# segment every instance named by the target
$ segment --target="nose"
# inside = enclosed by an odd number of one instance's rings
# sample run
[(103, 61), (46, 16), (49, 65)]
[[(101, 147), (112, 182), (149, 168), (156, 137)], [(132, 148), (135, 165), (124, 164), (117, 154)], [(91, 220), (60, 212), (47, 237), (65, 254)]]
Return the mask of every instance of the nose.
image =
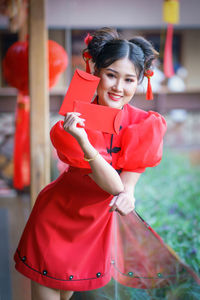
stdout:
[(115, 84), (113, 86), (113, 90), (117, 92), (122, 92), (123, 90), (123, 83), (121, 79), (117, 79), (119, 80), (116, 80)]

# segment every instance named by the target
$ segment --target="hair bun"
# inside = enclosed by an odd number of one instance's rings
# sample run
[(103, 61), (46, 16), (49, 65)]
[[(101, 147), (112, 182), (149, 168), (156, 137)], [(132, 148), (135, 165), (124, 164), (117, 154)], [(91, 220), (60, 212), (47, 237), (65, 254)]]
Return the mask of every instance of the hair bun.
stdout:
[(93, 62), (96, 62), (96, 59), (106, 44), (114, 40), (118, 40), (119, 38), (119, 36), (116, 30), (111, 28), (105, 27), (99, 30), (90, 35), (93, 37), (88, 44), (88, 48), (87, 48), (89, 52), (92, 57)]
[(144, 65), (146, 70), (151, 68), (152, 62), (157, 58), (159, 54), (154, 48), (151, 43), (144, 38), (140, 36), (137, 36), (133, 38), (128, 41), (136, 45), (141, 48), (144, 54)]

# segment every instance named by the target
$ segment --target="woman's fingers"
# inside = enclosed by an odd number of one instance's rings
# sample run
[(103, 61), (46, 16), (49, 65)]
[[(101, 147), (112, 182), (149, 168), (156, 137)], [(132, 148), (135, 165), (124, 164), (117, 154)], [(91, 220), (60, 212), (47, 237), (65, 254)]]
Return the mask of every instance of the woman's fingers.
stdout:
[(114, 210), (116, 211), (121, 215), (123, 216), (128, 215), (132, 210), (133, 212), (134, 207), (130, 206), (124, 206), (126, 207), (122, 207), (118, 208), (118, 207)]
[(79, 113), (70, 113), (72, 112), (68, 113), (65, 115), (64, 122), (65, 123), (67, 124), (68, 122), (76, 117), (80, 117), (81, 114)]
[(82, 114), (78, 112), (69, 112), (65, 115), (65, 119), (66, 118), (71, 115), (75, 115), (80, 116)]
[(115, 204), (116, 198), (119, 196), (114, 196), (109, 204), (109, 206), (113, 206), (114, 202)]
[(64, 119), (64, 123), (68, 123), (69, 120), (75, 120), (79, 118), (81, 114), (76, 112), (71, 112), (66, 114)]
[(126, 215), (132, 211), (135, 207), (134, 202), (135, 204), (135, 198), (132, 196), (128, 195), (125, 193), (120, 193), (118, 196), (114, 196), (109, 205), (110, 206), (111, 206), (110, 212), (116, 211), (122, 215)]
[(118, 206), (117, 205), (116, 203), (118, 199), (120, 196), (119, 194), (118, 196), (114, 196), (111, 201), (109, 205), (110, 206), (111, 206), (110, 210), (108, 211), (112, 212), (116, 210)]
[(77, 112), (69, 112), (71, 113), (67, 113), (64, 119), (63, 127), (65, 131), (72, 135), (78, 141), (85, 139), (87, 139), (87, 134), (84, 127), (85, 127), (85, 119), (81, 118), (80, 117), (81, 114)]
[(74, 121), (72, 118), (70, 118), (64, 122), (63, 127), (66, 129), (71, 126)]
[(78, 113), (67, 113), (67, 115), (65, 117), (63, 126), (65, 130), (67, 130), (71, 128), (72, 129), (76, 128), (77, 126), (77, 124), (79, 124), (84, 127), (85, 123), (84, 123), (85, 121), (86, 120), (79, 117), (82, 114)]

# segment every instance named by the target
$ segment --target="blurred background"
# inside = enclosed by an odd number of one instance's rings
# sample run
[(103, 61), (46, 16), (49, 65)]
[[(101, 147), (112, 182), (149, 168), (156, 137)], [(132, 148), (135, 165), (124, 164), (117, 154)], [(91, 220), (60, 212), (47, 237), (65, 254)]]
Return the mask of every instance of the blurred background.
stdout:
[[(84, 39), (87, 33), (101, 27), (108, 26), (116, 28), (124, 38), (128, 39), (136, 35), (141, 35), (151, 41), (160, 55), (155, 64), (155, 72), (152, 82), (154, 101), (146, 101), (145, 97), (147, 82), (141, 83), (131, 104), (141, 109), (159, 111), (166, 119), (168, 128), (164, 141), (164, 157), (161, 164), (143, 175), (136, 190), (137, 208), (142, 216), (157, 230), (168, 244), (198, 273), (200, 262), (199, 222), (200, 174), (200, 22), (199, 14), (200, 8), (200, 0), (165, 1), (161, 0), (111, 0), (107, 1), (85, 0), (41, 0), (0, 0), (0, 174), (0, 300), (30, 300), (30, 282), (15, 271), (12, 257), (34, 201), (34, 196), (50, 179), (41, 180), (42, 174), (47, 171), (53, 181), (65, 167), (58, 161), (55, 153), (50, 145), (50, 154), (43, 153), (50, 162), (47, 169), (43, 163), (44, 158), (40, 158), (42, 170), (33, 169), (37, 162), (37, 154), (33, 149), (39, 141), (31, 137), (41, 132), (45, 122), (49, 124), (49, 129), (60, 117), (58, 113), (75, 69), (86, 69), (81, 53), (85, 46)], [(199, 289), (192, 285), (175, 293), (171, 290), (166, 292), (156, 299), (199, 299), (200, 295)], [(45, 69), (49, 65), (48, 83), (43, 84), (46, 89), (46, 94), (39, 94), (43, 88), (33, 80), (37, 74), (33, 72), (34, 66)], [(41, 60), (39, 49), (44, 39), (57, 42), (49, 47), (48, 58)], [(147, 293), (140, 298), (133, 295), (129, 299), (155, 299), (151, 294)], [(29, 116), (38, 124), (29, 133)], [(170, 6), (164, 10), (164, 2), (178, 2), (179, 7)], [(47, 104), (45, 114), (42, 108), (42, 101), (36, 102), (45, 97)], [(34, 58), (28, 69), (28, 53)], [(42, 182), (37, 188), (32, 177), (37, 177), (38, 182)], [(49, 143), (49, 136), (45, 134), (46, 143), (43, 148)], [(29, 146), (30, 137), (32, 139), (31, 156)], [(40, 22), (44, 32), (40, 31)], [(32, 170), (30, 170), (30, 159), (32, 163)], [(54, 50), (58, 53), (55, 59)], [(58, 61), (61, 66), (57, 69)]]

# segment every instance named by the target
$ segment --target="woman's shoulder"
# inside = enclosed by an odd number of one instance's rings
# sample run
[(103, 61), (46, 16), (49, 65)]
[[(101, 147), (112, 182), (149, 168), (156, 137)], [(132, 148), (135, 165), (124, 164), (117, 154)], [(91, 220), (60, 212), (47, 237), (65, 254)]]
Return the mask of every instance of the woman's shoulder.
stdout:
[(138, 125), (151, 122), (152, 123), (153, 123), (157, 120), (158, 122), (158, 120), (162, 123), (166, 124), (165, 120), (163, 116), (157, 112), (153, 111), (146, 111), (135, 107), (129, 104), (128, 104), (124, 107), (125, 111), (125, 115), (126, 115), (125, 119), (128, 119), (128, 126), (133, 124)]
[[(163, 138), (166, 131), (166, 123), (164, 117), (159, 114), (159, 113), (152, 111), (145, 112), (145, 111), (130, 106), (126, 108), (130, 116), (128, 125), (124, 129), (121, 136), (121, 152), (116, 164), (118, 169), (122, 169), (127, 171), (138, 172), (143, 172), (146, 167), (151, 167), (156, 166), (160, 162), (162, 155)], [(132, 123), (130, 122), (132, 117)]]
[(129, 117), (130, 123), (136, 123), (134, 124), (138, 123), (143, 120), (148, 116), (148, 112), (145, 111), (141, 109), (135, 107), (129, 104), (126, 104), (124, 108), (125, 112)]

